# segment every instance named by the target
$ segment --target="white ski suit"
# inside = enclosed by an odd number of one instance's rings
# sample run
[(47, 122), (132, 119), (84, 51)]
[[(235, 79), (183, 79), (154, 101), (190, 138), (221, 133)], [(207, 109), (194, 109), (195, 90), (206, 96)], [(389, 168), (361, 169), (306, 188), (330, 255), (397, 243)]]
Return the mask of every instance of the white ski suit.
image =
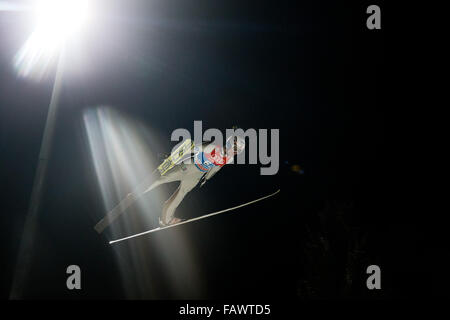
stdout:
[(200, 149), (196, 147), (192, 157), (183, 161), (175, 166), (148, 186), (144, 184), (140, 186), (133, 192), (129, 194), (101, 220), (95, 225), (95, 230), (100, 233), (113, 222), (142, 195), (152, 190), (162, 184), (176, 181), (180, 181), (180, 185), (167, 201), (164, 204), (161, 216), (159, 221), (162, 226), (178, 223), (182, 220), (174, 217), (176, 209), (186, 195), (200, 182), (202, 185), (211, 178), (221, 169), (223, 165), (231, 163), (235, 155), (243, 151), (245, 147), (245, 139), (238, 137), (231, 137), (227, 139), (226, 148), (214, 144), (204, 145)]
[(179, 222), (179, 219), (174, 218), (176, 209), (187, 194), (200, 182), (202, 185), (219, 171), (223, 165), (233, 162), (233, 155), (224, 155), (223, 148), (213, 144), (203, 147), (203, 150), (196, 152), (191, 159), (186, 160), (177, 165), (150, 185), (143, 193), (147, 193), (161, 184), (177, 181), (180, 181), (180, 184), (176, 190), (164, 204), (160, 220), (160, 224), (164, 226), (170, 224)]

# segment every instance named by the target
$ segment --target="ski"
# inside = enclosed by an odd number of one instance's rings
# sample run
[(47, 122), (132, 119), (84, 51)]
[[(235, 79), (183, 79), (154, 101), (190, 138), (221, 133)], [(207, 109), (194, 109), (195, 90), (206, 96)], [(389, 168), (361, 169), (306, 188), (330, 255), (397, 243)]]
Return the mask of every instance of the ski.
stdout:
[(246, 203), (230, 208), (215, 212), (198, 217), (190, 219), (171, 225), (163, 227), (159, 227), (140, 233), (122, 238), (110, 241), (109, 240), (109, 244), (111, 244), (127, 240), (148, 234), (166, 229), (182, 225), (191, 222), (199, 220), (216, 215), (226, 212), (230, 211), (246, 206), (263, 200), (273, 196), (280, 192), (280, 188), (277, 191), (273, 193), (268, 195)]

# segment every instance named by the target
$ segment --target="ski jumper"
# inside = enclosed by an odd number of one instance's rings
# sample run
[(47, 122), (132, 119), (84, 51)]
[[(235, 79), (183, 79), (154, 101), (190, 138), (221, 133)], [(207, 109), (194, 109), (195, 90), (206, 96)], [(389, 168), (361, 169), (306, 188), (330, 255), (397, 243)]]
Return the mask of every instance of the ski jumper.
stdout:
[(150, 185), (143, 193), (147, 193), (161, 184), (177, 181), (180, 181), (180, 184), (176, 190), (164, 204), (160, 220), (161, 225), (169, 225), (174, 218), (176, 209), (184, 198), (198, 183), (202, 181), (202, 185), (221, 169), (224, 165), (233, 162), (233, 156), (224, 155), (223, 147), (212, 144), (210, 144), (202, 149), (198, 149), (192, 158), (184, 161), (168, 171), (168, 172)]

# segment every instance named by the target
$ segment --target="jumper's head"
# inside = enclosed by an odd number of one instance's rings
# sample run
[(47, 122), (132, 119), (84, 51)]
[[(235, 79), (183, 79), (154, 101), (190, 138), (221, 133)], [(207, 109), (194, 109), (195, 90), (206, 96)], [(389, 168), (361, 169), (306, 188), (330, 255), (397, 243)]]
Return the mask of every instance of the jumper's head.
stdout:
[(227, 153), (232, 153), (233, 156), (241, 153), (245, 148), (245, 139), (239, 136), (232, 136), (227, 139), (225, 149), (226, 147)]

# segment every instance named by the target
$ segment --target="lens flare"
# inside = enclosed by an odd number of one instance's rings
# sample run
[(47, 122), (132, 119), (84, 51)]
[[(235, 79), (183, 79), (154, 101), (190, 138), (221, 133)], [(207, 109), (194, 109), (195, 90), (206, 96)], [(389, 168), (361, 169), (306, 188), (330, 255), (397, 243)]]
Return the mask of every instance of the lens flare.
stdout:
[(79, 33), (90, 17), (90, 12), (87, 0), (42, 0), (37, 2), (34, 8), (36, 19), (36, 27), (30, 36), (14, 58), (14, 65), (19, 75), (25, 77), (33, 76), (39, 79), (44, 76), (51, 62), (60, 51), (67, 40)]

